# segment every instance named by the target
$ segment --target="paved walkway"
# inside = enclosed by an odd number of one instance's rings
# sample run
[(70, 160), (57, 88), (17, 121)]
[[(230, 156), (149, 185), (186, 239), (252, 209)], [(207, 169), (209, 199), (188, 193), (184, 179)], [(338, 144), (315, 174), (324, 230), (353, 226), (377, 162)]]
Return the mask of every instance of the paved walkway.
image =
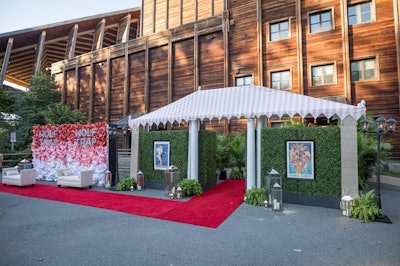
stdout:
[(358, 220), (342, 216), (340, 210), (291, 204), (285, 204), (283, 212), (277, 212), (261, 207), (250, 206), (244, 203), (218, 228), (214, 229), (154, 219), (94, 208), (0, 193), (0, 265), (167, 265), (340, 265), (400, 265), (400, 186), (382, 185), (382, 204), (384, 214), (390, 217), (394, 224), (376, 223), (363, 223)]

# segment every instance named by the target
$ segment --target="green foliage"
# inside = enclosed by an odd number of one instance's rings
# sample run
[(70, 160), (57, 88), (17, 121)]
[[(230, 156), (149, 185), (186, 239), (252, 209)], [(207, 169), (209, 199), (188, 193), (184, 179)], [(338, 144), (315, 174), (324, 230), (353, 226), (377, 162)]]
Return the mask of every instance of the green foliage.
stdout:
[(216, 140), (216, 157), (217, 167), (219, 170), (223, 170), (228, 167), (229, 157), (229, 140), (227, 136), (223, 134), (218, 134)]
[(243, 178), (243, 172), (237, 167), (233, 167), (230, 172), (230, 179), (238, 179)]
[(351, 217), (353, 217), (361, 220), (365, 222), (368, 222), (372, 220), (378, 215), (382, 213), (377, 204), (377, 199), (373, 189), (365, 194), (362, 194), (354, 200), (354, 204), (351, 210)]
[(132, 185), (135, 190), (137, 188), (137, 184), (135, 178), (129, 178), (131, 177), (127, 178), (120, 179), (116, 187), (116, 190), (119, 191), (127, 191), (131, 189), (131, 187)]
[[(15, 105), (9, 105), (16, 107), (4, 110), (17, 115), (18, 119), (10, 122), (0, 124), (0, 150), (5, 151), (12, 151), (9, 140), (10, 132), (16, 132), (17, 140), (14, 146), (14, 151), (31, 153), (30, 147), (32, 139), (32, 127), (35, 125), (72, 123), (85, 123), (84, 115), (78, 111), (71, 111), (69, 107), (60, 103), (60, 94), (54, 81), (54, 77), (41, 73), (33, 77), (29, 89), (23, 93), (15, 100)], [(3, 97), (0, 92), (0, 106), (3, 105)], [(7, 99), (4, 104), (8, 104), (12, 101)]]
[(246, 193), (246, 197), (245, 202), (250, 205), (257, 206), (264, 206), (265, 203), (264, 202), (266, 199), (266, 190), (264, 187), (260, 188), (253, 187), (253, 188), (247, 191)]
[(154, 141), (170, 141), (170, 164), (172, 164), (178, 168), (180, 172), (180, 179), (187, 179), (187, 172), (188, 164), (187, 166), (188, 146), (188, 130), (169, 130), (167, 131), (160, 131), (140, 132), (139, 144), (140, 154), (140, 168), (142, 172), (146, 173), (146, 180), (149, 181), (159, 182), (163, 182), (164, 175), (164, 171), (154, 170), (153, 165), (154, 155), (153, 151)]
[[(374, 135), (375, 126), (375, 122), (373, 118), (373, 114), (368, 112), (366, 118), (369, 122), (369, 126), (368, 133), (361, 132), (361, 125), (360, 121), (365, 118), (363, 117), (359, 118), (358, 123), (357, 143), (358, 157), (358, 167), (359, 177), (363, 178), (376, 165), (377, 155), (377, 140)], [(380, 149), (380, 154), (381, 160), (386, 160), (389, 155), (392, 149), (392, 145), (388, 142), (381, 140)]]
[[(284, 191), (292, 193), (314, 196), (328, 197), (335, 198), (340, 198), (341, 194), (341, 155), (340, 128), (336, 127), (292, 127), (288, 128), (266, 128), (262, 130), (262, 148), (261, 152), (262, 160), (262, 176), (265, 177), (272, 168), (278, 171), (282, 177), (283, 187)], [(286, 175), (286, 140), (313, 140), (315, 152), (315, 180), (306, 180), (302, 181), (284, 178)]]
[(184, 197), (195, 196), (199, 196), (203, 194), (203, 191), (201, 185), (197, 180), (186, 179), (179, 181), (179, 186), (181, 187), (182, 191), (182, 196)]
[(239, 133), (233, 133), (228, 135), (218, 134), (217, 137), (216, 155), (217, 163), (217, 168), (221, 170), (231, 167), (237, 167), (241, 170), (245, 167), (246, 161), (246, 135)]
[(198, 167), (199, 173), (198, 179), (201, 184), (208, 184), (216, 179), (216, 137), (217, 135), (215, 131), (211, 131), (201, 130), (199, 133), (199, 163)]
[(84, 114), (79, 110), (72, 110), (69, 106), (62, 103), (56, 103), (52, 105), (49, 105), (47, 109), (41, 112), (44, 118), (46, 124), (51, 124), (55, 125), (64, 124), (73, 124), (77, 123), (84, 124), (86, 123), (86, 118)]
[[(154, 182), (163, 182), (164, 175), (164, 171), (157, 171), (153, 169), (153, 149), (154, 141), (170, 141), (170, 164), (172, 164), (178, 168), (180, 172), (180, 180), (187, 179), (188, 165), (188, 146), (189, 136), (187, 130), (169, 130), (167, 131), (160, 131), (140, 132), (139, 144), (140, 154), (140, 168), (146, 175), (146, 180)], [(207, 184), (216, 179), (215, 150), (216, 133), (212, 131), (205, 131), (201, 130), (199, 133), (199, 174), (198, 179), (201, 184)]]
[(9, 113), (13, 113), (15, 112), (14, 107), (16, 106), (14, 106), (16, 99), (12, 93), (7, 93), (3, 91), (2, 87), (0, 87), (0, 112)]

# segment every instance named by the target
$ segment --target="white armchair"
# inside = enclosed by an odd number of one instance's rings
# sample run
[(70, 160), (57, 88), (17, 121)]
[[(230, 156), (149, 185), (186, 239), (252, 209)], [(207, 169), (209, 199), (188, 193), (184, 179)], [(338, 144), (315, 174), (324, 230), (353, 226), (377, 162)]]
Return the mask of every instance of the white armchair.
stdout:
[(35, 169), (24, 169), (20, 171), (16, 168), (3, 168), (2, 171), (2, 182), (5, 187), (8, 183), (10, 185), (14, 185), (22, 187), (29, 185), (34, 186), (36, 182), (36, 173)]
[(59, 169), (57, 172), (57, 183), (58, 187), (64, 186), (71, 187), (75, 187), (82, 188), (87, 187), (92, 188), (93, 180), (93, 171), (91, 170), (80, 171), (78, 175), (74, 174), (70, 169)]

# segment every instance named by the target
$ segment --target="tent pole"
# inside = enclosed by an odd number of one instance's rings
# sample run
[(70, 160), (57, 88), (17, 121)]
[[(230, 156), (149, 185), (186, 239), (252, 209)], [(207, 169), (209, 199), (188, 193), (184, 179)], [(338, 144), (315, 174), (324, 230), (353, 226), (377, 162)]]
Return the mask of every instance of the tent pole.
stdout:
[(247, 171), (247, 176), (246, 174), (247, 180), (247, 186), (246, 184), (247, 190), (253, 189), (251, 188), (255, 186), (255, 133), (254, 120), (254, 116), (248, 118), (247, 125), (247, 167), (246, 165)]

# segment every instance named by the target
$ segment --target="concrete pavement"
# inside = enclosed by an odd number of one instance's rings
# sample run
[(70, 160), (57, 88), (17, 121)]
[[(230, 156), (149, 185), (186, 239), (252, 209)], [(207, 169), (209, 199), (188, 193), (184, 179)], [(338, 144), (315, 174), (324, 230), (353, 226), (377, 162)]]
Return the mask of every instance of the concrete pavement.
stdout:
[(378, 223), (374, 222), (364, 223), (358, 220), (342, 216), (340, 210), (291, 204), (285, 204), (283, 212), (277, 212), (261, 207), (250, 206), (244, 203), (220, 226), (214, 229), (154, 219), (94, 208), (58, 202), (29, 198), (0, 192), (0, 265), (177, 265), (400, 265), (400, 187), (382, 184), (382, 206), (384, 214), (390, 217), (393, 224)]

